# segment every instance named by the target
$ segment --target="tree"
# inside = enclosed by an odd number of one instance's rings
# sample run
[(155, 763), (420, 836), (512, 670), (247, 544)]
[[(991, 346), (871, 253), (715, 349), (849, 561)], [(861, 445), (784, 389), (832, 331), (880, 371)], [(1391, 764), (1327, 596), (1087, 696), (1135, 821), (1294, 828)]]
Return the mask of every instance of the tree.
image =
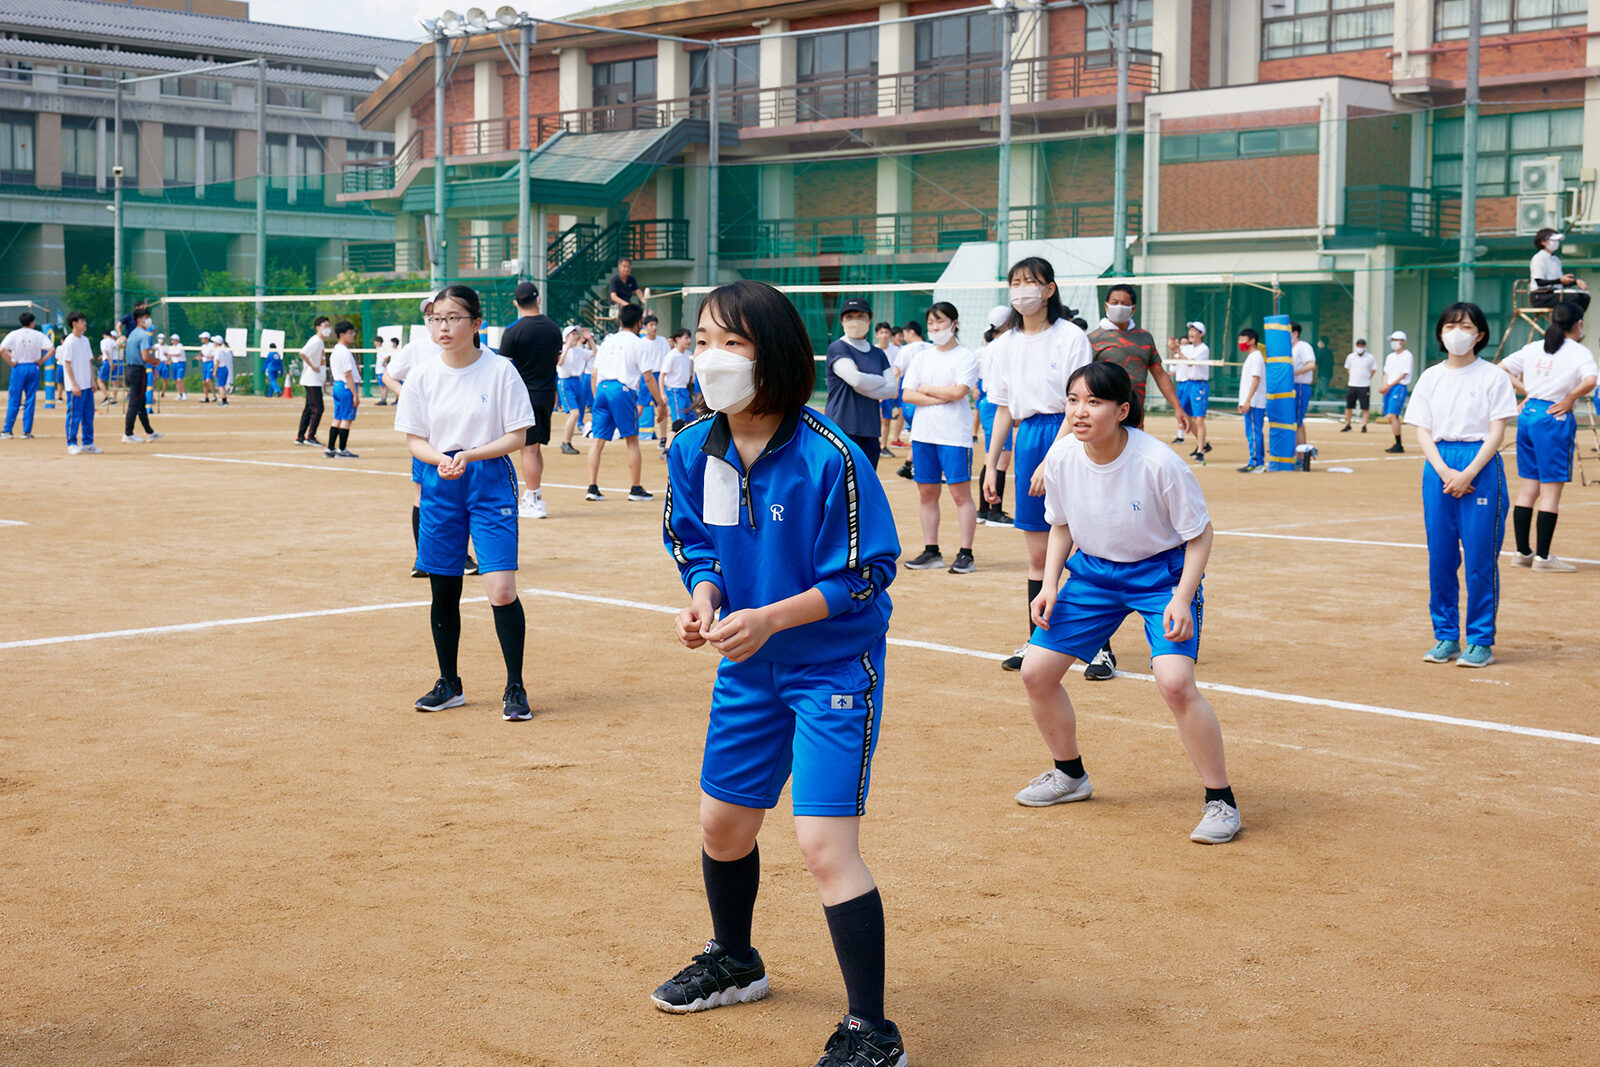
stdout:
[[(114, 274), (111, 267), (98, 271), (86, 265), (81, 269), (76, 278), (63, 289), (62, 299), (68, 311), (81, 311), (87, 316), (91, 330), (100, 331), (112, 326), (114, 318)], [(130, 272), (124, 272), (124, 311), (129, 311), (138, 300), (154, 297), (156, 293), (149, 284)]]

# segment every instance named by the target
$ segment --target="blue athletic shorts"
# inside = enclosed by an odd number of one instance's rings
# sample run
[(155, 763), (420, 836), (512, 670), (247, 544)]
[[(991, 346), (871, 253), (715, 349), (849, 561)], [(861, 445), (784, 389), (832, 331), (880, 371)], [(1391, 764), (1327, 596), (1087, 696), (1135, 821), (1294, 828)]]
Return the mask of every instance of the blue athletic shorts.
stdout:
[(776, 807), (784, 784), (792, 776), (793, 813), (797, 816), (859, 816), (864, 814), (882, 707), (885, 642), (882, 636), (870, 650), (856, 657), (790, 665), (752, 660), (737, 664), (724, 658), (717, 671), (702, 767), (701, 788), (710, 796), (731, 804), (764, 809)]
[(102, 361), (99, 366), (97, 373), (97, 377), (103, 382), (109, 381), (111, 373), (111, 366), (109, 361)]
[(894, 418), (900, 409), (900, 402), (896, 399), (880, 400), (880, 417), (883, 419), (890, 419)]
[(601, 382), (598, 394), (593, 403), (593, 411), (591, 436), (598, 441), (611, 441), (614, 432), (620, 432), (624, 438), (635, 437), (638, 433), (638, 409), (635, 392), (613, 378)]
[(215, 376), (216, 383), (219, 388), (224, 388), (228, 386), (231, 376), (231, 372), (229, 368), (223, 367), (216, 367)]
[(464, 573), (469, 537), (476, 550), (480, 572), (516, 571), (518, 556), (518, 486), (515, 468), (509, 456), (469, 463), (462, 477), (455, 480), (440, 479), (436, 465), (422, 464), (421, 511), (416, 568), (430, 574), (459, 576)]
[(1049, 629), (1036, 628), (1029, 643), (1088, 662), (1117, 630), (1130, 611), (1142, 616), (1152, 657), (1173, 654), (1197, 659), (1203, 612), (1203, 588), (1197, 590), (1190, 607), (1194, 630), (1187, 641), (1176, 644), (1166, 639), (1163, 616), (1184, 568), (1185, 546), (1180, 545), (1156, 556), (1127, 564), (1075, 552), (1067, 562), (1069, 577), (1060, 591), (1050, 617)]
[(187, 362), (180, 360), (170, 364), (174, 380), (182, 380), (186, 377), (187, 369)]
[(674, 421), (694, 421), (694, 417), (692, 394), (689, 388), (673, 387), (666, 390), (670, 419)]
[(905, 420), (905, 424), (908, 429), (913, 426), (916, 405), (902, 402), (901, 406), (901, 410)]
[(1015, 527), (1023, 531), (1046, 532), (1051, 528), (1045, 518), (1045, 497), (1029, 495), (1030, 480), (1059, 433), (1064, 417), (1063, 413), (1042, 413), (1030, 416), (1022, 421), (1016, 430), (1013, 467)]
[[(998, 406), (988, 401), (985, 394), (980, 392), (977, 408), (983, 433), (985, 454), (987, 454), (992, 442), (993, 426)], [(1009, 432), (1003, 451), (1008, 451), (1013, 448), (1015, 439), (1015, 428), (1013, 427)]]
[(939, 445), (920, 442), (912, 442), (913, 479), (918, 484), (958, 484), (971, 482), (972, 451), (970, 447)]
[(201, 372), (203, 381), (213, 381), (215, 378), (215, 365), (211, 362), (202, 362), (202, 368)]
[(1529, 398), (1524, 404), (1517, 422), (1516, 441), (1516, 465), (1518, 478), (1541, 483), (1565, 483), (1571, 480), (1572, 458), (1577, 432), (1575, 413), (1553, 417), (1548, 412), (1551, 402)]
[(581, 395), (584, 408), (592, 410), (595, 402), (595, 393), (591, 375), (585, 374), (578, 377), (581, 384)]
[(346, 383), (340, 382), (334, 384), (332, 391), (334, 406), (333, 418), (337, 421), (352, 420), (356, 418), (356, 404), (354, 395)]
[(558, 379), (558, 386), (563, 406), (570, 412), (575, 411), (581, 413), (589, 407), (582, 384), (584, 379), (580, 377)]
[(1313, 387), (1311, 383), (1295, 383), (1296, 421), (1297, 425), (1303, 423), (1309, 410)]
[(1186, 386), (1187, 390), (1180, 388), (1179, 392), (1180, 400), (1185, 414), (1192, 418), (1205, 418), (1208, 413), (1210, 380), (1192, 380), (1180, 383), (1180, 387)]
[(1383, 415), (1402, 415), (1409, 388), (1403, 384), (1396, 384), (1385, 394), (1383, 411)]
[(422, 484), (423, 480), (423, 471), (428, 465), (413, 456), (411, 462), (411, 480), (418, 485)]

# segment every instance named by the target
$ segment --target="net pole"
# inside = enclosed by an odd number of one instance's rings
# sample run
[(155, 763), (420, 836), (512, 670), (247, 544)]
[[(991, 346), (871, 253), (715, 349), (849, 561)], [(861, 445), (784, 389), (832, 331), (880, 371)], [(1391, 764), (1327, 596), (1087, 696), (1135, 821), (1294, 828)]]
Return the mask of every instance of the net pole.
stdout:
[[(266, 208), (267, 186), (267, 148), (265, 124), (266, 90), (266, 60), (261, 58), (257, 60), (256, 138), (257, 168), (255, 218), (255, 294), (258, 298), (264, 296), (266, 291)], [(258, 300), (254, 309), (254, 327), (258, 337), (263, 326), (265, 306)]]
[(1117, 6), (1117, 81), (1114, 192), (1114, 241), (1112, 273), (1116, 275), (1127, 274), (1127, 181), (1129, 62), (1128, 33), (1132, 0), (1120, 0)]

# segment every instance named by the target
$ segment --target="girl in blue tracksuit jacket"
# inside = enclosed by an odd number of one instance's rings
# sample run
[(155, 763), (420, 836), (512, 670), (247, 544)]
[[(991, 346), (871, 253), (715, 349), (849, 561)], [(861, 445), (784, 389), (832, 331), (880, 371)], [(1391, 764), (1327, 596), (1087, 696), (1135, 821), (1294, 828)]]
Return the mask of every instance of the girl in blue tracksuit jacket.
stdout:
[(677, 636), (689, 649), (709, 644), (721, 654), (702, 766), (702, 865), (714, 934), (705, 951), (654, 993), (653, 1002), (664, 1011), (685, 1013), (759, 999), (769, 991), (764, 965), (750, 938), (759, 874), (757, 833), (790, 776), (798, 842), (821, 895), (849, 999), (849, 1011), (829, 1041), (821, 1063), (906, 1062), (898, 1031), (883, 1015), (884, 921), (881, 898), (859, 851), (858, 838), (882, 707), (885, 643), (899, 543), (887, 498), (864, 453), (838, 426), (807, 406), (815, 375), (810, 339), (794, 306), (771, 286), (744, 280), (715, 289), (700, 309), (694, 366), (706, 404), (716, 413), (680, 431), (670, 448), (663, 537), (692, 599), (677, 617)]

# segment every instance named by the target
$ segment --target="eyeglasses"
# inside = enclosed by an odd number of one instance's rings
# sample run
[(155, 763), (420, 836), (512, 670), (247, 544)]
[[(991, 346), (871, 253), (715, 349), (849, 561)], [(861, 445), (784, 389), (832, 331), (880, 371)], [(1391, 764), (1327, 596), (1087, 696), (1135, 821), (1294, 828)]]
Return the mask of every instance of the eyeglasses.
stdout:
[(472, 322), (472, 317), (463, 315), (448, 315), (446, 316), (430, 316), (425, 320), (427, 325), (434, 326), (448, 326), (453, 328), (463, 323)]

